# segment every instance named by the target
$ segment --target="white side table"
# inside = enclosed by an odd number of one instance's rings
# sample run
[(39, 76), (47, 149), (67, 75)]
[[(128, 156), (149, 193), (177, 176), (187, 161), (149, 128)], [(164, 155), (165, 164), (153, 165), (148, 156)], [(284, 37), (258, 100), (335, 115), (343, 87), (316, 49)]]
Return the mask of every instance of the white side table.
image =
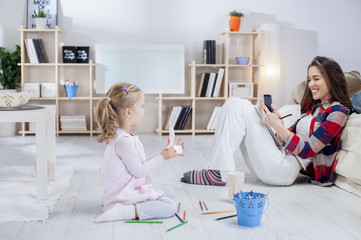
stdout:
[(0, 122), (35, 122), (36, 134), (36, 174), (37, 196), (38, 199), (46, 199), (48, 196), (47, 192), (48, 180), (55, 180), (55, 168), (56, 164), (55, 145), (56, 141), (55, 134), (55, 112), (56, 110), (55, 105), (42, 105), (43, 109), (29, 110), (22, 110), (4, 111), (0, 111)]

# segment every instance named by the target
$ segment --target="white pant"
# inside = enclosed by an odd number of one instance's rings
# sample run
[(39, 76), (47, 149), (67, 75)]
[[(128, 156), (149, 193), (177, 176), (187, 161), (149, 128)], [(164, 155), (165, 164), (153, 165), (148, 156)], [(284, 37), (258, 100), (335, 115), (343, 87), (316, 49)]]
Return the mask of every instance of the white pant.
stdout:
[(272, 137), (265, 126), (260, 116), (256, 111), (255, 107), (247, 100), (236, 98), (229, 98), (222, 107), (219, 115), (219, 119), (216, 128), (215, 139), (211, 151), (210, 157), (206, 165), (206, 169), (212, 169), (224, 171), (235, 171), (235, 164), (233, 154), (240, 145), (243, 157), (251, 173), (264, 183), (274, 185), (289, 185), (293, 183), (299, 172), (300, 168), (296, 159), (291, 155), (279, 149), (274, 142)]
[(176, 211), (176, 203), (172, 200), (174, 197), (174, 190), (167, 186), (163, 185), (163, 188), (166, 194), (166, 196), (162, 197), (157, 200), (140, 203), (135, 204), (138, 212), (139, 220), (151, 219), (156, 218), (165, 218), (174, 216), (174, 215)]

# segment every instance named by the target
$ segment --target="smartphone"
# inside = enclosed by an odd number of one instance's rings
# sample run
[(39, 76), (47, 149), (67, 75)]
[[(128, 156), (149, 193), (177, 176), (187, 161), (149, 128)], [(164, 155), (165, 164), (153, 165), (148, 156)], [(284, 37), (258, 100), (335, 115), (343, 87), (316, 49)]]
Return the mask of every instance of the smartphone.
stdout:
[(273, 110), (271, 106), (272, 102), (272, 96), (269, 94), (264, 94), (264, 104), (266, 105), (270, 112), (273, 112)]

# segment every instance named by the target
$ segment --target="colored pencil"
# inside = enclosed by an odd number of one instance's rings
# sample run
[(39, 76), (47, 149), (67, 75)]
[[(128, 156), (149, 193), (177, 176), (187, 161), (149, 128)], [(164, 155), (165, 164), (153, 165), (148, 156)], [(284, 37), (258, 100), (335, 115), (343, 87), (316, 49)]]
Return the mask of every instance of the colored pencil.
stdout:
[(232, 215), (218, 218), (215, 219), (216, 221), (225, 219), (235, 217), (238, 215), (236, 214), (234, 215)]
[(175, 213), (175, 215), (182, 223), (183, 221), (177, 213)]
[(205, 202), (206, 201), (203, 201), (204, 207), (205, 205), (206, 210), (208, 210), (208, 208)]
[(189, 222), (187, 221), (185, 221), (173, 227), (168, 229), (168, 230), (165, 231), (168, 232), (174, 229), (187, 223)]
[(267, 197), (269, 193), (265, 194), (263, 198), (266, 198)]
[(178, 206), (177, 213), (179, 213), (180, 209), (180, 207), (181, 203), (179, 201)]
[(221, 211), (208, 212), (200, 213), (204, 215), (207, 214), (212, 214), (221, 213), (234, 212), (234, 210), (225, 210)]
[(163, 223), (163, 221), (125, 221), (125, 223)]
[(183, 217), (183, 221), (185, 221), (186, 217), (186, 211), (184, 211)]
[(200, 206), (201, 210), (202, 212), (203, 210), (203, 209), (201, 201), (199, 201)]

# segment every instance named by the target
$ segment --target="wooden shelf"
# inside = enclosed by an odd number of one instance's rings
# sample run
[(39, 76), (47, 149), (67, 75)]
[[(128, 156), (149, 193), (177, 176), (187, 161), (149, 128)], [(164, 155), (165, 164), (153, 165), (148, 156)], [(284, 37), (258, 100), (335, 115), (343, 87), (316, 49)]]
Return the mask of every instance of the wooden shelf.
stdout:
[[(39, 83), (42, 79), (37, 77), (44, 72), (37, 70), (33, 73), (33, 68), (44, 67), (53, 67), (55, 71), (55, 74), (44, 71), (48, 79), (47, 83), (54, 83), (56, 90), (56, 96), (49, 98), (42, 97), (38, 98), (31, 98), (30, 101), (55, 101), (50, 104), (56, 104), (56, 134), (88, 134), (93, 135), (101, 132), (99, 130), (89, 130), (65, 131), (61, 130), (60, 121), (60, 115), (85, 115), (88, 121), (87, 125), (89, 129), (93, 129), (96, 125), (94, 117), (94, 104), (93, 100), (98, 100), (104, 98), (99, 96), (93, 97), (93, 89), (94, 67), (97, 65), (91, 60), (87, 63), (61, 63), (59, 60), (61, 55), (59, 40), (59, 35), (62, 31), (57, 27), (54, 29), (24, 29), (22, 25), (18, 31), (20, 32), (21, 42), (21, 63), (17, 64), (21, 67), (21, 82), (22, 90), (24, 90), (24, 83)], [(26, 57), (27, 53), (24, 41), (29, 36), (26, 34), (31, 34), (31, 36), (41, 37), (45, 34), (53, 34), (53, 37), (48, 37), (55, 40), (47, 41), (45, 46), (48, 56), (52, 56), (52, 63), (29, 63)], [(63, 87), (60, 83), (60, 75), (72, 68), (73, 73), (77, 71), (73, 69), (84, 68), (88, 68), (88, 76), (80, 77), (78, 81), (81, 86), (87, 88), (80, 96), (71, 98), (64, 97)], [(66, 107), (70, 112), (63, 113), (64, 109), (63, 104), (66, 106), (76, 104), (80, 101), (85, 102), (89, 106), (80, 113), (74, 110), (76, 106), (70, 108)], [(27, 134), (34, 134), (34, 131), (29, 131), (26, 123), (22, 123), (22, 129), (20, 132), (23, 136)]]
[[(222, 37), (222, 49), (223, 55), (221, 64), (200, 64), (193, 61), (188, 65), (188, 69), (190, 72), (190, 77), (189, 84), (190, 88), (188, 96), (178, 96), (180, 95), (165, 96), (161, 94), (155, 98), (158, 100), (158, 127), (154, 130), (161, 135), (169, 133), (169, 131), (164, 129), (163, 128), (172, 109), (173, 104), (170, 101), (189, 101), (187, 102), (192, 108), (192, 112), (188, 121), (190, 121), (190, 125), (189, 129), (181, 130), (175, 130), (175, 133), (184, 134), (192, 133), (192, 135), (199, 134), (213, 134), (216, 130), (206, 130), (207, 123), (199, 123), (200, 119), (205, 120), (204, 114), (209, 114), (209, 119), (213, 111), (209, 111), (209, 105), (217, 106), (226, 101), (229, 95), (229, 82), (241, 82), (240, 79), (233, 76), (238, 72), (247, 73), (248, 79), (242, 79), (244, 81), (253, 83), (254, 91), (254, 97), (244, 98), (255, 104), (259, 104), (260, 94), (260, 69), (262, 66), (260, 62), (261, 57), (260, 56), (260, 40), (261, 33), (260, 31), (244, 32), (230, 32), (226, 30), (221, 33)], [(220, 68), (224, 68), (224, 76), (221, 88), (220, 97), (198, 97), (197, 95), (201, 73), (207, 71), (215, 72)], [(234, 37), (247, 38), (250, 43), (246, 50), (248, 56), (250, 57), (248, 65), (240, 65), (230, 62), (230, 39)], [(230, 77), (230, 72), (234, 70), (234, 74)], [(202, 108), (208, 109), (201, 112), (199, 109)], [(258, 47), (258, 51), (256, 50), (256, 46)], [(203, 129), (201, 125), (205, 126)]]
[(59, 97), (56, 99), (66, 101), (70, 101), (85, 100), (89, 100), (92, 98), (90, 97)]

